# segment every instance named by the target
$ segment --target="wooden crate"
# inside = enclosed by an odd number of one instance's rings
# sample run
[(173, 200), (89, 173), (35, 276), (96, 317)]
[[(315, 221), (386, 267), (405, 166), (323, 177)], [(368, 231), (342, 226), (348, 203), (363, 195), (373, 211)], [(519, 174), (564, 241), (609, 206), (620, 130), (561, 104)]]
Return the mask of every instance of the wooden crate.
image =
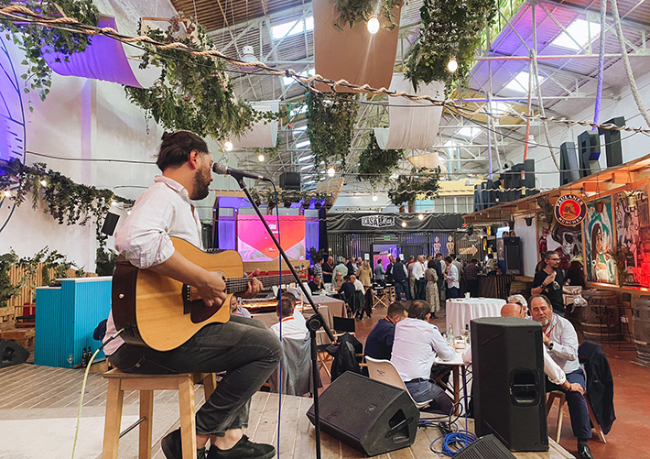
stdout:
[(35, 331), (32, 327), (31, 329), (14, 329), (0, 332), (0, 338), (2, 339), (11, 340), (15, 341), (23, 347), (30, 350), (33, 350), (34, 346)]
[(12, 329), (14, 326), (15, 310), (15, 306), (7, 306), (0, 309), (0, 330), (5, 330)]

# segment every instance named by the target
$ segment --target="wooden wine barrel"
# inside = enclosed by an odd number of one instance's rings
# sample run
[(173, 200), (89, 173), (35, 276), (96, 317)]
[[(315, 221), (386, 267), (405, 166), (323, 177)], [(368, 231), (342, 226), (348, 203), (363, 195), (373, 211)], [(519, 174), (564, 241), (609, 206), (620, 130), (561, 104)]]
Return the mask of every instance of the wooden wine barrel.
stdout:
[(619, 310), (617, 306), (617, 299), (616, 292), (611, 290), (583, 290), (582, 295), (588, 303), (587, 307), (581, 308), (583, 312), (581, 323), (583, 331), (583, 336), (585, 340), (595, 341), (608, 340), (616, 340), (620, 339), (619, 332)]
[(650, 299), (636, 299), (633, 311), (634, 338), (637, 348), (638, 362), (646, 366), (650, 366)]

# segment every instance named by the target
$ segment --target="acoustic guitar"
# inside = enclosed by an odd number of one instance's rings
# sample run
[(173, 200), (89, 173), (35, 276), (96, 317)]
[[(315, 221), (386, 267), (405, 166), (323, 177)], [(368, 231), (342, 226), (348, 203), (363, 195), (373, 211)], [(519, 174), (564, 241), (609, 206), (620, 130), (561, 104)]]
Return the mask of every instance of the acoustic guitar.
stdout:
[[(117, 329), (125, 328), (121, 336), (129, 344), (145, 346), (161, 351), (168, 351), (180, 346), (206, 325), (214, 323), (226, 323), (230, 317), (230, 300), (233, 294), (246, 292), (250, 278), (244, 277), (243, 262), (238, 252), (227, 250), (208, 253), (181, 239), (172, 237), (172, 242), (176, 251), (192, 262), (211, 272), (218, 272), (223, 275), (226, 285), (227, 299), (219, 306), (207, 307), (194, 288), (168, 277), (156, 273), (148, 269), (139, 269), (128, 262), (118, 262), (113, 276), (112, 293), (112, 304), (113, 318)], [(279, 284), (280, 276), (257, 276), (265, 287)], [(285, 274), (284, 279), (291, 278)]]

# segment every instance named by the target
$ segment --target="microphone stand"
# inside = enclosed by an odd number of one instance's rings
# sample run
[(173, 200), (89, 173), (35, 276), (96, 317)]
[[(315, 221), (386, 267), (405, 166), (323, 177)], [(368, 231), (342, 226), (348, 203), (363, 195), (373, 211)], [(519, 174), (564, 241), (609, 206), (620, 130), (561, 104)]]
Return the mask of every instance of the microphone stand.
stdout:
[(335, 338), (327, 324), (319, 309), (305, 288), (286, 253), (281, 247), (279, 243), (262, 214), (259, 208), (256, 204), (244, 182), (242, 177), (235, 176), (236, 181), (245, 194), (277, 248), (282, 258), (286, 263), (303, 294), (310, 304), (314, 312), (313, 316), (309, 318), (306, 322), (310, 335), (310, 340), (314, 406), (314, 421), (316, 445), (316, 458), (321, 459), (320, 427), (319, 410), (319, 402), (318, 389), (316, 385), (318, 378), (317, 347), (316, 338), (316, 332), (322, 327), (331, 341), (334, 342)]

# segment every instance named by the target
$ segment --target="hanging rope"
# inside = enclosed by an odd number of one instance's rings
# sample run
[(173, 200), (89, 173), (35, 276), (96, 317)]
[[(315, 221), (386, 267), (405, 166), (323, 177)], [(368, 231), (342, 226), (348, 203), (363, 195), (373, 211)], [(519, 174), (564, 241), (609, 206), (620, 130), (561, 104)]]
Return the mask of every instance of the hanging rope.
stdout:
[(602, 97), (602, 91), (604, 76), (604, 62), (606, 30), (606, 14), (607, 0), (601, 0), (600, 20), (601, 24), (598, 67), (599, 68), (597, 92), (595, 103), (594, 123), (598, 124), (599, 120), (600, 109)]
[(612, 14), (614, 18), (615, 26), (620, 48), (623, 58), (624, 65), (630, 86), (634, 99), (641, 114), (645, 120), (648, 126), (650, 126), (650, 118), (646, 110), (639, 94), (635, 79), (631, 67), (623, 35), (621, 23), (616, 0), (611, 0)]
[[(532, 54), (532, 61), (534, 69), (534, 73), (536, 89), (538, 94), (538, 106), (540, 115), (545, 119), (545, 111), (541, 92), (541, 88), (538, 75), (537, 56), (535, 51), (533, 49)], [(548, 126), (545, 122), (543, 126), (548, 149), (549, 149), (550, 155), (558, 171), (560, 171), (560, 165), (559, 165), (552, 147), (551, 144), (550, 132), (549, 131)]]

